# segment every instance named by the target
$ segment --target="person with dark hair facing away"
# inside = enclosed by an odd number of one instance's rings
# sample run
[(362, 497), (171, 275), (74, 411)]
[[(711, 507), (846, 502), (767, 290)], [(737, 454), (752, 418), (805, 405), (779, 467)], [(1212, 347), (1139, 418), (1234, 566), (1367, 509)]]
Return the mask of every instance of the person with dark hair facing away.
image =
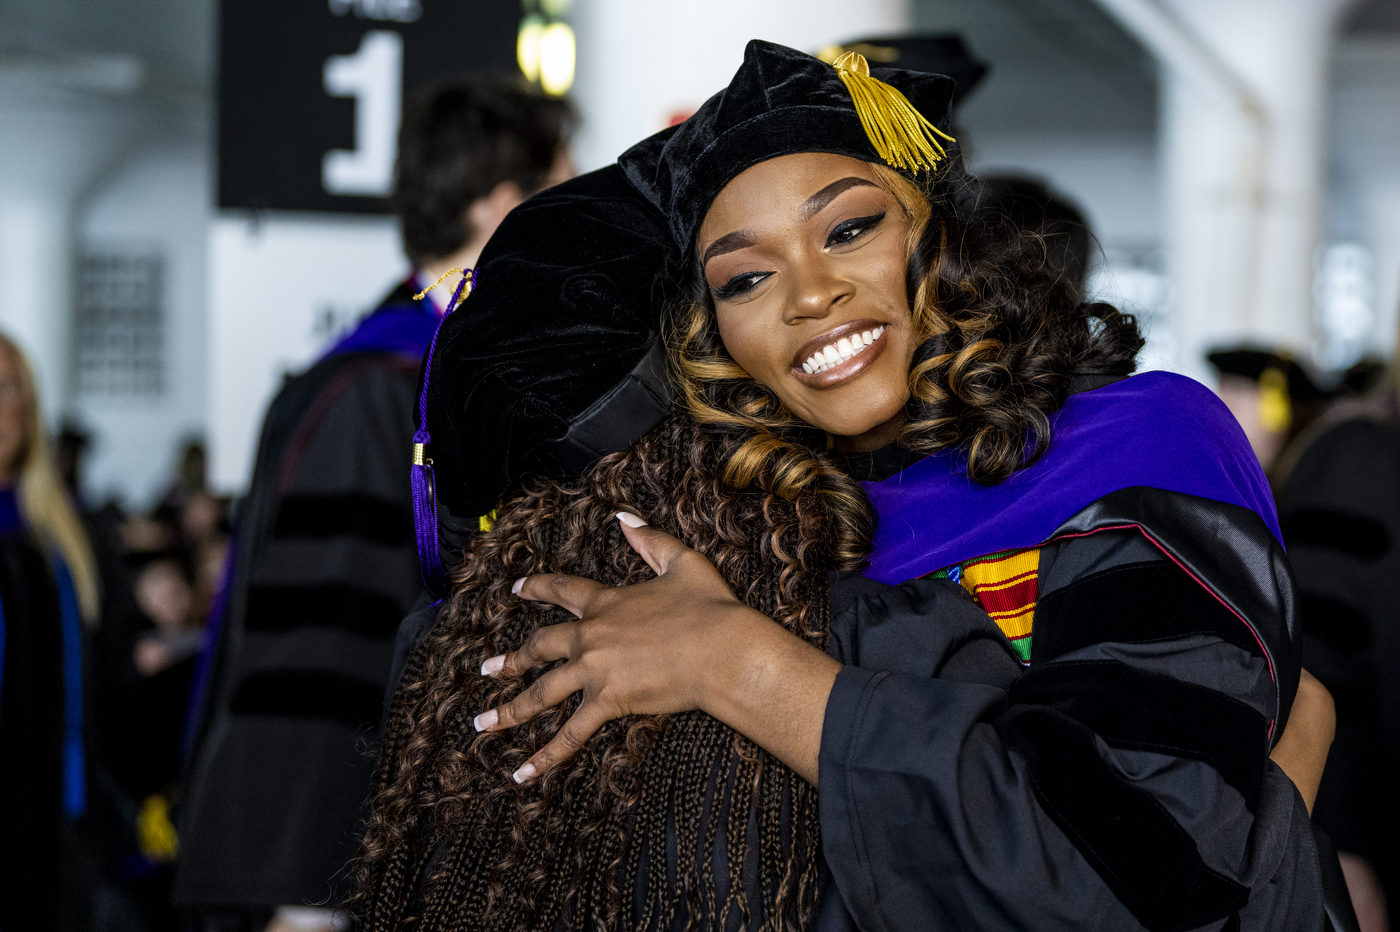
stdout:
[[(1132, 374), (1143, 341), (1132, 318), (1083, 298), (1039, 241), (977, 209), (975, 188), (931, 121), (946, 125), (951, 80), (841, 58), (833, 65), (755, 40), (733, 82), (694, 116), (515, 213), (487, 253), (474, 316), (448, 320), (427, 373), (425, 428), (443, 496), (492, 514), (454, 575), (444, 611), (411, 654), (389, 715), (357, 904), (366, 930), (551, 929), (1100, 930), (1351, 930), (1337, 865), (1307, 816), (1330, 737), (1330, 703), (1296, 661), (1296, 598), (1267, 486), (1238, 426), (1205, 386), (1169, 373)], [(501, 495), (500, 478), (587, 457), (611, 452), (575, 479), (528, 479)], [(567, 389), (595, 374), (606, 394), (582, 409)], [(645, 312), (675, 296), (662, 338)], [(475, 456), (480, 426), (505, 441)], [(658, 349), (673, 379), (652, 379)]]
[(571, 106), (503, 77), (473, 76), (431, 85), (409, 105), (401, 128), (394, 203), (413, 273), (306, 372), (290, 381), (272, 402), (263, 426), (248, 496), (239, 510), (226, 587), (197, 701), (186, 791), (178, 822), (181, 847), (175, 901), (213, 929), (332, 928), (342, 920), (330, 910), (339, 874), (353, 850), (357, 814), (370, 788), (372, 765), (363, 743), (378, 720), (398, 625), (423, 586), (413, 544), (412, 500), (405, 456), (412, 446), (415, 373), (446, 308), (429, 289), (446, 268), (470, 268), (501, 219), (525, 198), (573, 173), (567, 145), (575, 118)]

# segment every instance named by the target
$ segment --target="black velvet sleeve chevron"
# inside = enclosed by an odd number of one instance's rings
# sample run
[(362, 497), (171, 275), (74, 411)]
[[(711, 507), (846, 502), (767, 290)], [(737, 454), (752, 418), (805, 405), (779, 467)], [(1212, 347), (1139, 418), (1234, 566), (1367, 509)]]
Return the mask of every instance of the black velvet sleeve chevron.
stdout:
[[(828, 702), (819, 761), (823, 846), (833, 880), (820, 927), (892, 932), (909, 929), (1322, 930), (1326, 921), (1318, 848), (1300, 796), (1268, 756), (1273, 737), (1282, 729), (1297, 676), (1292, 582), (1282, 551), (1257, 516), (1240, 508), (1150, 489), (1131, 489), (1093, 503), (1042, 548), (1031, 665), (1012, 682), (957, 682), (913, 670), (907, 658), (863, 650), (858, 665), (843, 668)], [(881, 624), (940, 627), (946, 605), (885, 595), (881, 611), (911, 615)], [(957, 605), (955, 625), (968, 628), (967, 606)]]

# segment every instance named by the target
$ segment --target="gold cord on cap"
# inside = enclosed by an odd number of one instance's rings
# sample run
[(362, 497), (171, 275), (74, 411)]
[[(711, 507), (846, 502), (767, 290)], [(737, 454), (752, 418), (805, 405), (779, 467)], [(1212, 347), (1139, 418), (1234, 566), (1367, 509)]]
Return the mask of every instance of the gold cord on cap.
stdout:
[(888, 164), (904, 170), (933, 169), (947, 154), (939, 140), (956, 141), (931, 123), (895, 88), (871, 76), (867, 59), (858, 52), (845, 52), (832, 64), (850, 94), (864, 129), (879, 156)]
[[(429, 287), (414, 295), (414, 301), (422, 300), (427, 294), (435, 289), (453, 274), (460, 274), (463, 278), (467, 285), (458, 304), (468, 296), (474, 287), (475, 280), (474, 269), (451, 268), (444, 273)], [(447, 313), (451, 313), (455, 308), (447, 308)]]

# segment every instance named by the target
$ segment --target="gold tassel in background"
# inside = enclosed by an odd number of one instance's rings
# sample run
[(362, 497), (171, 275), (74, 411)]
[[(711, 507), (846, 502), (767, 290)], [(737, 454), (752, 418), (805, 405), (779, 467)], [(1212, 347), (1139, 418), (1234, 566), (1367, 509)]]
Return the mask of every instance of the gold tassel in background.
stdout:
[(947, 154), (939, 140), (956, 141), (927, 120), (899, 90), (871, 76), (867, 58), (856, 52), (845, 52), (832, 65), (850, 93), (863, 127), (880, 157), (891, 166), (906, 170), (932, 170)]
[(1292, 414), (1286, 373), (1278, 366), (1270, 366), (1261, 375), (1259, 380), (1260, 394), (1259, 409), (1261, 422), (1267, 430), (1279, 434), (1287, 432), (1292, 423)]

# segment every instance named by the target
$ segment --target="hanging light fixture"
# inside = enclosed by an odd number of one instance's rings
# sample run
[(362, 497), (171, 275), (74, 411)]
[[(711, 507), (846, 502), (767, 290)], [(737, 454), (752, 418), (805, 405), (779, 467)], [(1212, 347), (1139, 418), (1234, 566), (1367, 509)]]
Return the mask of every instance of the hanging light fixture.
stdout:
[(538, 82), (540, 73), (541, 39), (546, 27), (543, 18), (534, 14), (525, 16), (521, 22), (517, 39), (517, 59), (519, 67), (527, 80), (533, 83)]
[(576, 58), (576, 47), (574, 33), (568, 23), (556, 22), (544, 28), (540, 41), (539, 79), (544, 92), (554, 96), (561, 96), (569, 91), (574, 81)]

